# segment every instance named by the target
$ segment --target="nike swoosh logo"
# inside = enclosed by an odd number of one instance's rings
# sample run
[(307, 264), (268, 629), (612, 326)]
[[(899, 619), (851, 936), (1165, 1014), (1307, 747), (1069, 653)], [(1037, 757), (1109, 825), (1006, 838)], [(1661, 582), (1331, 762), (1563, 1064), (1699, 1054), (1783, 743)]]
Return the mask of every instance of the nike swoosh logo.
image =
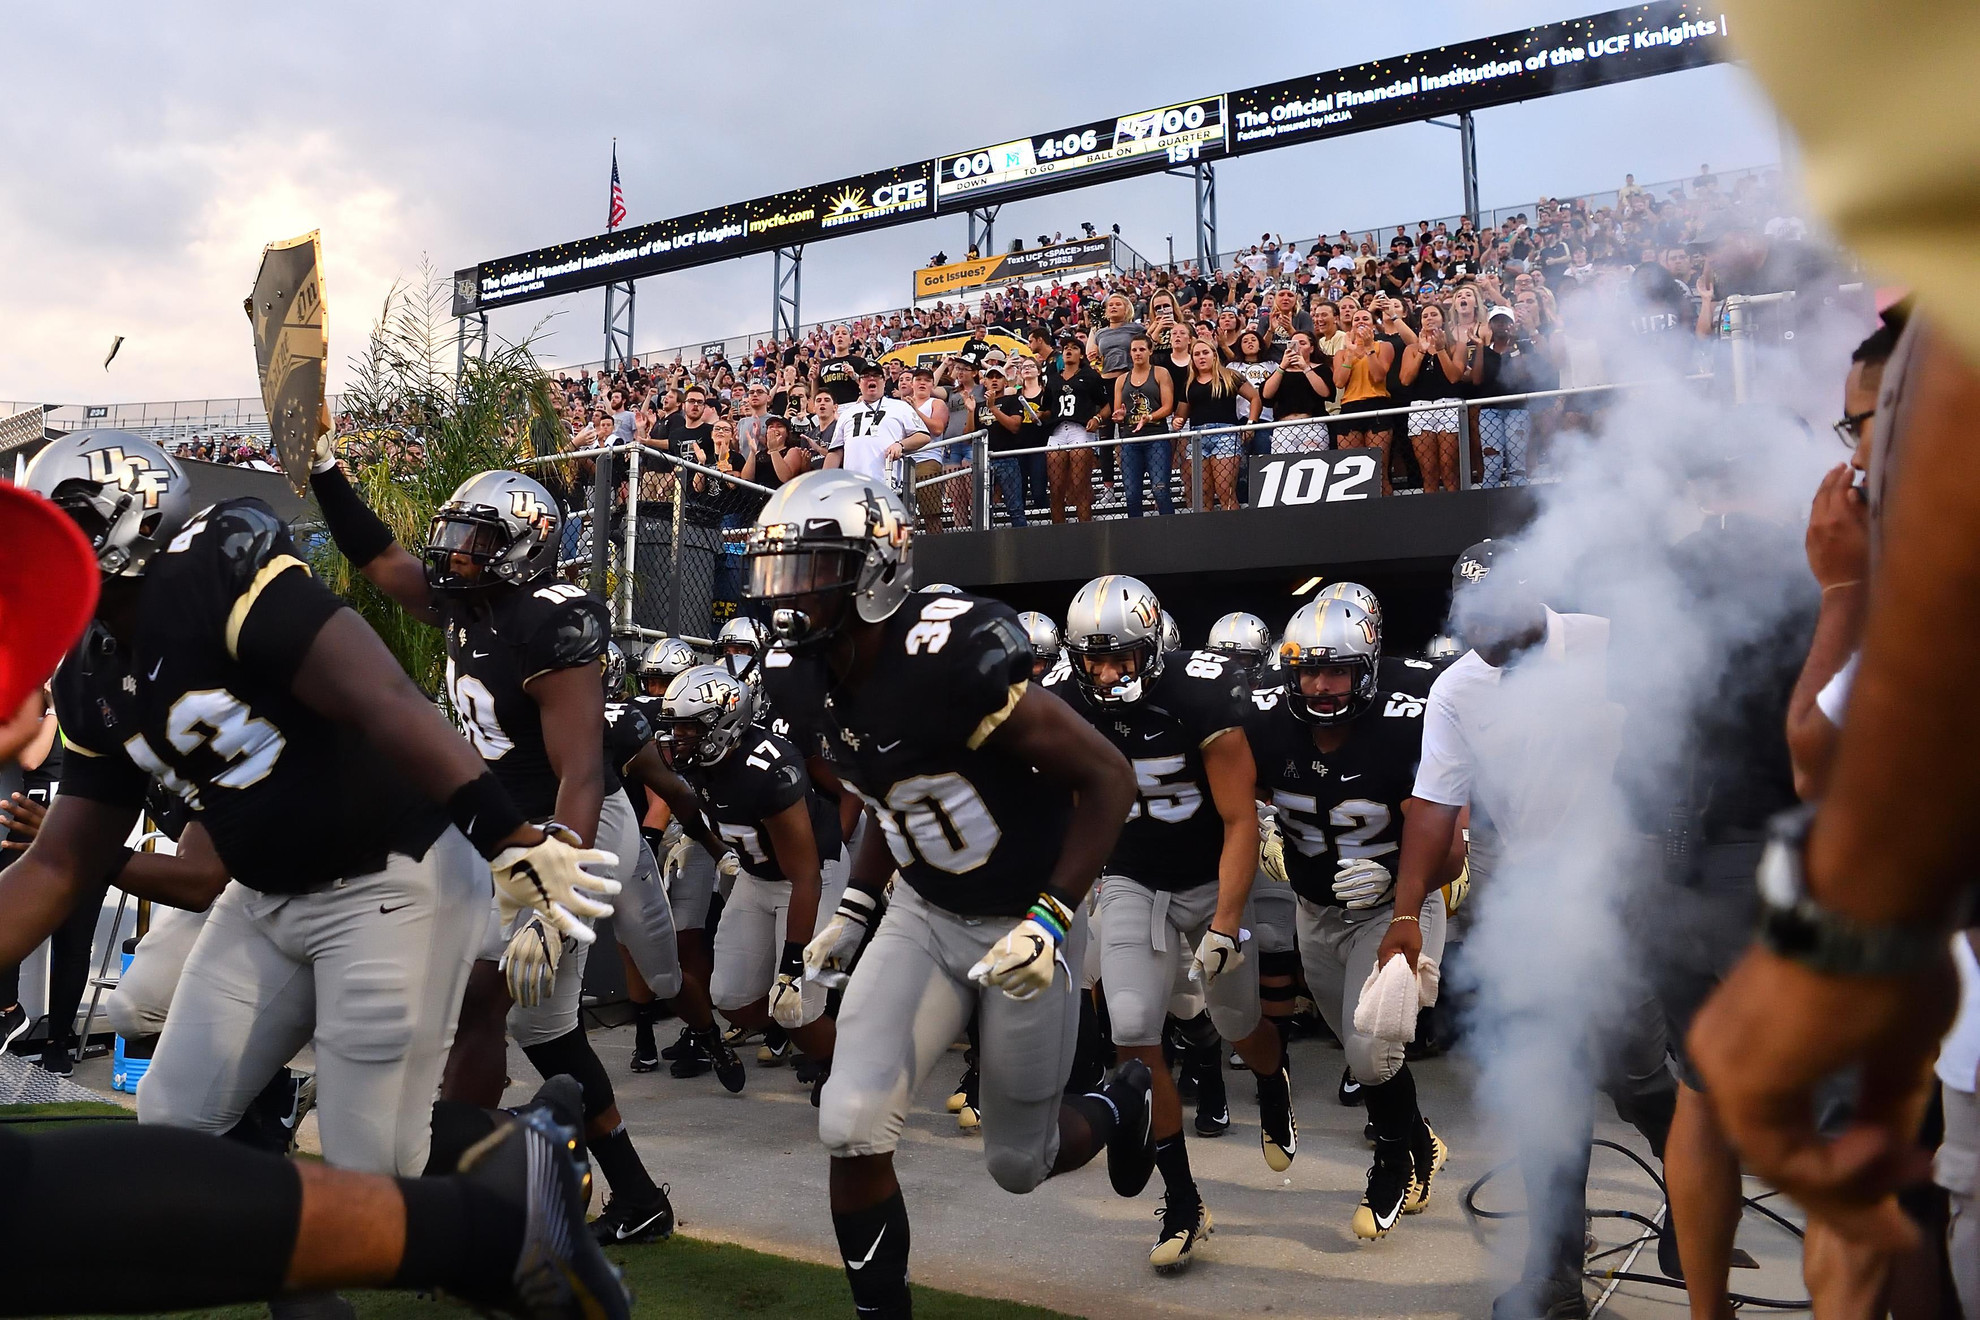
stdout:
[(846, 1260), (845, 1265), (849, 1270), (858, 1271), (871, 1262), (881, 1242), (884, 1238), (888, 1225), (883, 1225), (882, 1229), (863, 1258), (858, 1261)]
[(1395, 1208), (1386, 1216), (1376, 1213), (1372, 1214), (1379, 1227), (1385, 1230), (1391, 1229), (1399, 1217), (1402, 1209), (1400, 1201)]
[(1143, 741), (1155, 740), (1161, 736), (1160, 730), (1158, 732), (1143, 734)]
[(628, 1238), (635, 1236), (662, 1216), (665, 1211), (658, 1211), (645, 1220), (630, 1226), (622, 1224), (615, 1228), (615, 1237), (622, 1241)]
[(1340, 1089), (1345, 1094), (1352, 1094), (1357, 1092), (1362, 1089), (1361, 1084), (1356, 1081), (1350, 1081), (1343, 1084)]
[(876, 745), (876, 751), (882, 754), (889, 753), (900, 745), (903, 740), (896, 740), (890, 743)]
[(471, 658), (486, 658), (491, 653), (487, 653), (476, 651), (471, 651)]
[(147, 676), (148, 680), (155, 680), (162, 667), (162, 656), (154, 665), (149, 672)]
[(1349, 782), (1363, 776), (1360, 772), (1352, 775), (1340, 775), (1337, 782)]
[(379, 910), (382, 915), (388, 915), (404, 909), (412, 905), (408, 902), (393, 906), (388, 906), (381, 904)]

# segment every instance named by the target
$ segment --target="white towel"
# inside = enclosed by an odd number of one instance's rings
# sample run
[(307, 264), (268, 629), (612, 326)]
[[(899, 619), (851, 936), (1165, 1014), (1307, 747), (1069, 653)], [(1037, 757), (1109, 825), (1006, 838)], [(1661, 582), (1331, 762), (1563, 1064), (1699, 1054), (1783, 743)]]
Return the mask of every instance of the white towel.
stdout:
[(1436, 962), (1420, 957), (1418, 970), (1413, 974), (1406, 959), (1398, 954), (1371, 971), (1361, 989), (1353, 1017), (1355, 1031), (1383, 1040), (1402, 1043), (1413, 1042), (1418, 1009), (1436, 1002), (1439, 977)]

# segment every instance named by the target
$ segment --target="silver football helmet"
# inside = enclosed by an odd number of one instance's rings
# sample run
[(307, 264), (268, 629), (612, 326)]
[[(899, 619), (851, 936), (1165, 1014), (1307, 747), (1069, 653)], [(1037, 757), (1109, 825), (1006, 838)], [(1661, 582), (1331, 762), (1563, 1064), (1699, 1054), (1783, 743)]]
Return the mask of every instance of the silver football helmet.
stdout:
[(917, 589), (922, 593), (945, 594), (963, 594), (960, 588), (945, 582), (937, 582)]
[(1314, 600), (1337, 600), (1350, 602), (1359, 606), (1380, 626), (1382, 622), (1382, 612), (1379, 600), (1373, 591), (1358, 583), (1342, 581), (1323, 588), (1315, 595)]
[(1224, 653), (1231, 656), (1241, 668), (1253, 673), (1263, 665), (1272, 649), (1272, 636), (1268, 627), (1258, 616), (1240, 611), (1226, 614), (1217, 620), (1209, 631), (1205, 649)]
[(694, 650), (686, 643), (678, 638), (664, 638), (653, 643), (647, 650), (641, 660), (639, 675), (642, 686), (647, 687), (650, 695), (661, 695), (650, 690), (657, 685), (663, 693), (666, 686), (678, 675), (698, 665), (701, 661)]
[[(498, 584), (521, 585), (555, 570), (560, 552), (562, 512), (556, 497), (534, 479), (515, 471), (489, 470), (464, 481), (433, 516), (423, 556), (429, 587), (437, 591), (466, 591)], [(464, 556), (478, 567), (472, 575), (459, 572), (455, 562)]]
[(57, 505), (75, 522), (93, 547), (100, 572), (107, 578), (138, 578), (193, 516), (189, 478), (181, 466), (158, 445), (134, 433), (112, 430), (74, 432), (49, 443), (27, 468), (24, 485)]
[(912, 518), (900, 497), (884, 480), (838, 468), (804, 473), (772, 493), (749, 533), (746, 549), (749, 568), (745, 595), (771, 609), (771, 631), (795, 653), (816, 649), (838, 634), (854, 614), (868, 624), (890, 618), (912, 588)]
[(738, 615), (727, 621), (718, 633), (716, 641), (717, 660), (738, 677), (749, 678), (759, 673), (763, 654), (770, 641), (769, 630), (758, 620)]
[[(1088, 582), (1075, 595), (1069, 605), (1063, 643), (1071, 658), (1072, 675), (1091, 698), (1105, 702), (1136, 701), (1163, 670), (1162, 623), (1166, 617), (1154, 593), (1138, 579), (1123, 575), (1107, 575)], [(1114, 672), (1102, 678), (1097, 668), (1104, 663)]]
[(1019, 614), (1019, 622), (1024, 628), (1033, 653), (1033, 675), (1041, 675), (1050, 670), (1060, 656), (1063, 647), (1060, 629), (1048, 616), (1036, 611), (1026, 611)]
[(624, 698), (628, 668), (627, 657), (616, 641), (608, 643), (607, 649), (601, 656), (602, 678), (605, 695), (608, 700), (620, 700)]
[(719, 762), (740, 742), (752, 720), (753, 700), (749, 687), (720, 665), (701, 665), (679, 674), (671, 681), (663, 698), (661, 718), (670, 736), (663, 745), (674, 764), (693, 763), (709, 767)]
[[(1337, 725), (1352, 721), (1375, 703), (1381, 651), (1381, 626), (1360, 606), (1347, 600), (1321, 599), (1304, 604), (1289, 620), (1279, 651), (1285, 666), (1285, 681), (1289, 708), (1297, 718), (1320, 725)], [(1348, 668), (1352, 677), (1347, 692), (1308, 694), (1302, 691), (1301, 674), (1329, 668)]]
[(1182, 640), (1179, 626), (1170, 614), (1164, 611), (1161, 618), (1159, 637), (1161, 650), (1164, 654), (1181, 648)]

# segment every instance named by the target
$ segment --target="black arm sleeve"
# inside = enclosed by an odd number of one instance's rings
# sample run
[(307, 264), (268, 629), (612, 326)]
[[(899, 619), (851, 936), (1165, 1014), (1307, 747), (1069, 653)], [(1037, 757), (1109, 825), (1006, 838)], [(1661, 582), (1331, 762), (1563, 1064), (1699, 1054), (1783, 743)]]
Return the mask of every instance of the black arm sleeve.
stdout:
[(333, 467), (311, 475), (311, 486), (333, 539), (352, 564), (361, 569), (396, 541), (393, 533), (363, 501), (339, 467)]

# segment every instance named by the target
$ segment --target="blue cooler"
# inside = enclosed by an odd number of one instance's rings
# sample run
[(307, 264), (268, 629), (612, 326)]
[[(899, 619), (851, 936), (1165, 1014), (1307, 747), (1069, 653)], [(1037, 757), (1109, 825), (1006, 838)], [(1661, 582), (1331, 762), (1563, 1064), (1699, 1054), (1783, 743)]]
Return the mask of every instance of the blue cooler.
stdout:
[[(113, 1090), (135, 1095), (151, 1061), (149, 1057), (130, 1057), (126, 1050), (127, 1043), (124, 1037), (118, 1035), (114, 1038), (111, 1086)], [(133, 958), (135, 939), (129, 939), (123, 946), (120, 965), (120, 976), (127, 973)]]

